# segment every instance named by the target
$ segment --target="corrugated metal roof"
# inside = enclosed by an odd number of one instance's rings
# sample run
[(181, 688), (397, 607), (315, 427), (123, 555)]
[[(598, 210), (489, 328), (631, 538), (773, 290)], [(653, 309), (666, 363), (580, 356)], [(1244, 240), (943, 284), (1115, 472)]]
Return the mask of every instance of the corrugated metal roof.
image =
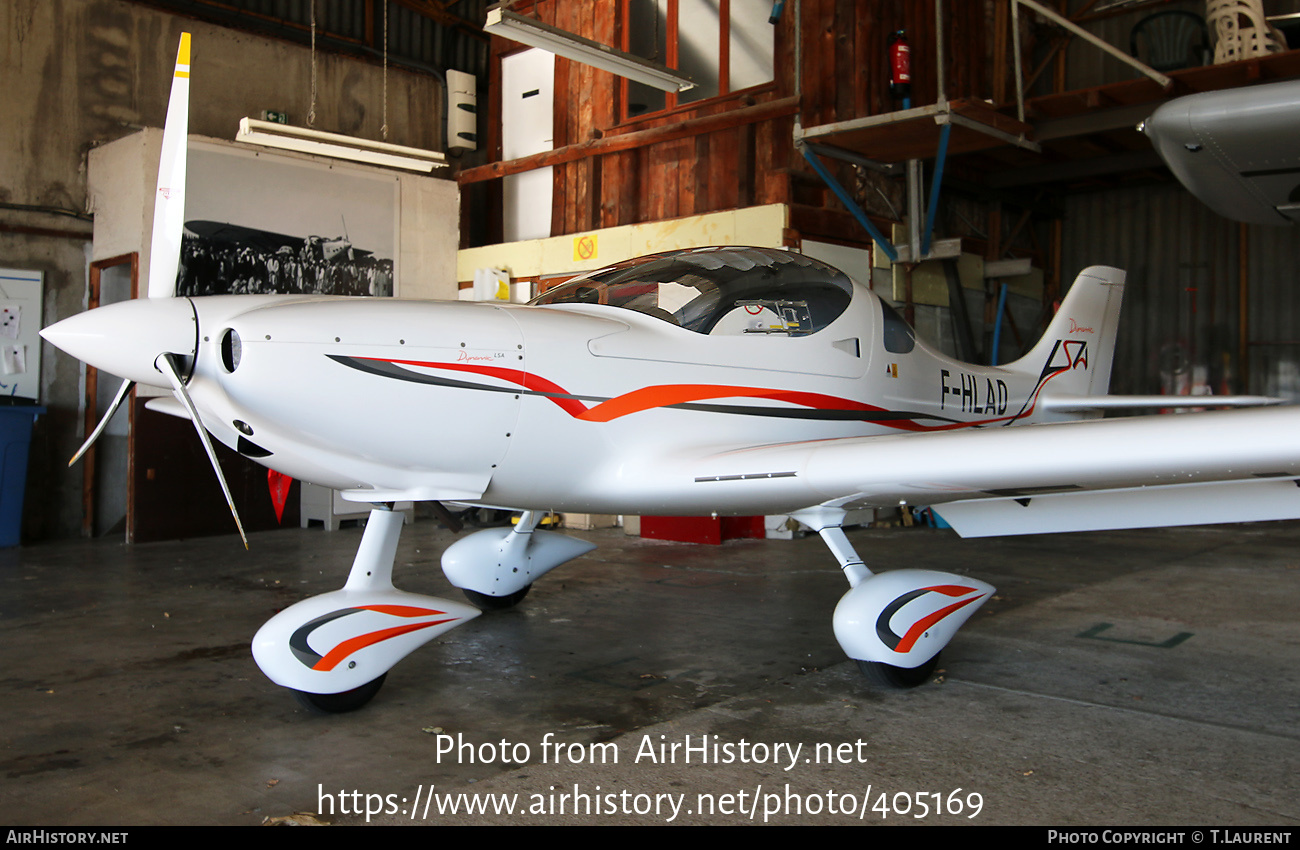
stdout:
[(1295, 228), (1246, 227), (1248, 384), (1241, 382), (1240, 343), (1241, 226), (1215, 214), (1179, 187), (1171, 185), (1124, 189), (1076, 195), (1067, 199), (1062, 254), (1062, 274), (1069, 279), (1086, 265), (1103, 264), (1125, 268), (1129, 274), (1116, 354), (1113, 391), (1123, 393), (1169, 393), (1181, 382), (1204, 381), (1215, 392), (1268, 392), (1300, 399), (1300, 329), (1300, 239)]
[[(469, 72), (486, 79), (488, 38), (480, 32), (490, 0), (461, 0), (446, 7), (444, 15), (420, 12), (396, 0), (333, 0), (315, 3), (317, 42), (321, 49), (360, 56), (373, 61), (383, 56), (383, 15), (386, 8), (388, 17), (388, 57), (390, 64), (418, 72), (441, 74), (449, 69)], [(310, 42), (313, 0), (150, 0), (146, 4), (164, 8), (218, 24), (243, 29), (300, 43)]]

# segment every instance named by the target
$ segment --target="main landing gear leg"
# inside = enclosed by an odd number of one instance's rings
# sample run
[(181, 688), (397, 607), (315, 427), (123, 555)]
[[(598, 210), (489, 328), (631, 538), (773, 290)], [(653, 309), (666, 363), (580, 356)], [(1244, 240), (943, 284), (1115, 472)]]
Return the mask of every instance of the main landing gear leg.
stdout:
[(447, 579), (477, 605), (486, 610), (498, 610), (511, 607), (523, 599), (534, 581), (552, 569), (595, 548), (595, 544), (536, 528), (545, 511), (525, 511), (515, 528), (493, 528), (481, 530), (459, 540), (445, 550), (441, 563)]
[(361, 707), (377, 693), (387, 672), (401, 659), (431, 639), (479, 615), (480, 611), (463, 603), (397, 590), (392, 583), (392, 572), (404, 516), (384, 506), (374, 506), (344, 588), (306, 599), (277, 614), (259, 630), (253, 641), (253, 654), (260, 668), (273, 681), (298, 693), (300, 701), (313, 710), (324, 712), (348, 711)]
[[(500, 549), (502, 561), (517, 560), (522, 558), (541, 519), (545, 517), (547, 512), (528, 510), (522, 513), (517, 522), (501, 543)], [(499, 611), (509, 609), (517, 605), (526, 597), (532, 586), (531, 581), (522, 587), (509, 593), (498, 596), (463, 587), (462, 591), (470, 602), (485, 611)]]
[(927, 681), (937, 665), (939, 653), (969, 616), (995, 592), (993, 586), (965, 577), (936, 571), (903, 569), (875, 575), (866, 567), (841, 528), (847, 511), (834, 506), (820, 506), (793, 513), (794, 518), (817, 531), (838, 561), (850, 587), (836, 607), (832, 622), (838, 643), (873, 683), (895, 687), (913, 687)]

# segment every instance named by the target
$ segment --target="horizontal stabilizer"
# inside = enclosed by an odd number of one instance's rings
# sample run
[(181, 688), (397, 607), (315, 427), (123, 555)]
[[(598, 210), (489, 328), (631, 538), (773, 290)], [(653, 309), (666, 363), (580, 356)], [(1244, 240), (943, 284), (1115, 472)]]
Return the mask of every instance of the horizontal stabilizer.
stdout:
[(1247, 480), (1155, 486), (1122, 490), (1069, 492), (1024, 498), (980, 499), (948, 503), (934, 508), (962, 537), (976, 537), (1226, 523), (1300, 518), (1300, 478), (1281, 477)]
[(1284, 400), (1276, 397), (1243, 395), (1220, 396), (1110, 395), (1042, 394), (1039, 398), (1039, 406), (1047, 410), (1067, 412), (1078, 412), (1098, 410), (1143, 409), (1166, 409), (1196, 407), (1215, 408), (1268, 406), (1282, 404)]

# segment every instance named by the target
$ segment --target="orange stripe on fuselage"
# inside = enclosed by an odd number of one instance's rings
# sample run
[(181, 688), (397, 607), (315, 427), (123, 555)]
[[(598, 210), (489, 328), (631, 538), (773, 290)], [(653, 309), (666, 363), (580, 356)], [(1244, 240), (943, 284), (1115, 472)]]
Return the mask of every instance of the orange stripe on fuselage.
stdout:
[(744, 398), (762, 398), (786, 402), (816, 409), (845, 409), (881, 412), (880, 408), (830, 396), (793, 391), (722, 385), (697, 385), (687, 384), (649, 387), (638, 389), (599, 404), (576, 417), (586, 421), (607, 422), (617, 418), (650, 409), (698, 401), (731, 397)]
[(864, 413), (862, 420), (901, 430), (920, 432), (951, 430), (1013, 421), (1027, 414), (937, 425), (923, 425), (917, 422), (890, 419), (872, 420), (870, 413), (889, 413), (884, 408), (834, 396), (789, 390), (721, 385), (665, 385), (640, 388), (589, 407), (578, 399), (558, 397), (574, 395), (562, 387), (536, 375), (521, 370), (464, 363), (447, 363), (379, 358), (357, 358), (410, 366), (472, 373), (499, 379), (550, 396), (550, 400), (575, 418), (591, 422), (609, 422), (628, 415), (662, 407), (723, 398), (762, 398), (819, 410), (850, 410)]

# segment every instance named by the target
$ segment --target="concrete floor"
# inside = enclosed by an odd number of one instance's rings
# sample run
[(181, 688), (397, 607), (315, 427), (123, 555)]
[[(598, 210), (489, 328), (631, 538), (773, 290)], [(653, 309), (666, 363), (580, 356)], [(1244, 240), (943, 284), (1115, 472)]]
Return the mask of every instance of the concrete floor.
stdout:
[[(829, 617), (845, 586), (820, 540), (731, 542), (715, 548), (644, 541), (613, 531), (588, 533), (601, 547), (541, 581), (519, 609), (484, 615), (419, 651), (395, 668), (377, 699), (361, 712), (329, 717), (311, 716), (257, 671), (247, 648), (253, 632), (275, 611), (301, 598), (341, 586), (361, 531), (285, 530), (254, 535), (247, 554), (233, 537), (128, 547), (112, 542), (75, 542), (0, 551), (0, 627), (4, 640), (0, 823), (41, 825), (242, 824), (334, 807), (330, 823), (363, 823), (368, 805), (378, 823), (942, 823), (1078, 825), (1282, 825), (1300, 824), (1300, 623), (1300, 523), (964, 541), (933, 530), (871, 530), (850, 534), (869, 565), (947, 568), (991, 581), (1000, 590), (945, 650), (941, 680), (904, 693), (872, 691), (834, 643)], [(440, 575), (439, 554), (455, 537), (424, 519), (404, 533), (395, 581), (405, 589), (460, 599)], [(700, 742), (730, 744), (734, 763), (661, 763), (644, 758), (644, 745)], [(439, 815), (437, 806), (472, 801), (490, 806), (515, 801), (515, 814)], [(438, 745), (457, 736), (476, 752), (438, 756)], [(542, 754), (545, 740), (564, 742), (559, 765)]]

